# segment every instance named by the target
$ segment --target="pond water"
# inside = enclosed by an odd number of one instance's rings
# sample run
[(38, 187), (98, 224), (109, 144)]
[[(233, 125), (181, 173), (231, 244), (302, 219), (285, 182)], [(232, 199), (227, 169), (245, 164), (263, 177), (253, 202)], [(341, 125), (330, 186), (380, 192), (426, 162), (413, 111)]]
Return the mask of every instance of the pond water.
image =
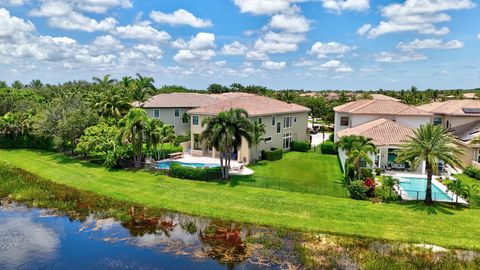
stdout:
[(251, 228), (231, 223), (227, 224), (202, 218), (173, 213), (167, 213), (160, 217), (122, 224), (110, 218), (102, 218), (93, 215), (87, 216), (83, 221), (74, 220), (50, 210), (30, 208), (17, 204), (3, 201), (0, 207), (0, 269), (266, 269), (274, 269), (287, 268), (285, 264), (273, 262), (262, 257), (266, 250), (255, 249), (246, 240), (249, 236), (267, 229)]

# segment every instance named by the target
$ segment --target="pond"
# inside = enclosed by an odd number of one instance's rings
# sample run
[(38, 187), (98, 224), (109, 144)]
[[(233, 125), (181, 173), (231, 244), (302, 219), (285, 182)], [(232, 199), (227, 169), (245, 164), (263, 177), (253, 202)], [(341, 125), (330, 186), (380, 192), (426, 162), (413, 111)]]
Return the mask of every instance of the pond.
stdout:
[(123, 225), (111, 218), (100, 218), (92, 214), (82, 221), (74, 220), (51, 210), (30, 208), (14, 203), (3, 201), (0, 207), (0, 269), (234, 269), (284, 268), (281, 263), (276, 263), (262, 258), (264, 251), (252, 248), (250, 244), (246, 242), (247, 236), (267, 230), (260, 228), (250, 228), (233, 224), (224, 224), (207, 219), (172, 213), (168, 213), (161, 217), (144, 220), (142, 224), (127, 223)]

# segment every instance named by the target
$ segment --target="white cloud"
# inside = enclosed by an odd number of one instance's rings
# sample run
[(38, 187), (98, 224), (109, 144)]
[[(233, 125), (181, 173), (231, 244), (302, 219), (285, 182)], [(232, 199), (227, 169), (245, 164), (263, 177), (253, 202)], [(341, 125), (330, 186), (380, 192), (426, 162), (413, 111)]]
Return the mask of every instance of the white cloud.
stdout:
[(330, 54), (342, 55), (346, 53), (352, 48), (348, 46), (337, 42), (327, 42), (329, 43), (316, 42), (312, 47), (309, 53), (315, 55), (319, 58), (324, 58), (328, 56)]
[(35, 27), (32, 22), (16, 17), (10, 15), (9, 11), (3, 8), (0, 8), (0, 25), (3, 27), (0, 27), (0, 41), (10, 42), (14, 40), (25, 39), (27, 35), (31, 33), (36, 31)]
[(257, 51), (254, 50), (252, 51), (247, 52), (246, 57), (246, 58), (250, 60), (254, 60), (263, 61), (268, 59), (269, 58), (267, 54), (265, 52)]
[(31, 1), (29, 0), (0, 0), (0, 5), (11, 6), (20, 6), (25, 4)]
[(224, 45), (221, 51), (222, 54), (227, 55), (245, 55), (248, 49), (245, 45), (237, 41), (232, 42), (234, 43), (226, 44)]
[(293, 52), (298, 50), (298, 44), (306, 39), (303, 35), (288, 33), (278, 33), (269, 31), (255, 42), (254, 47), (256, 51), (274, 54), (279, 53)]
[(164, 23), (175, 26), (178, 25), (188, 25), (197, 28), (211, 27), (213, 25), (211, 21), (202, 19), (196, 17), (191, 13), (184, 9), (180, 9), (170, 14), (157, 11), (152, 11), (150, 14), (150, 18), (155, 22), (160, 23)]
[(304, 67), (311, 66), (315, 65), (315, 62), (310, 60), (307, 60), (302, 58), (298, 60), (293, 63), (293, 66), (298, 67)]
[(445, 26), (437, 28), (436, 24), (450, 21), (451, 17), (445, 12), (453, 10), (469, 9), (474, 7), (475, 3), (470, 0), (406, 0), (403, 4), (395, 3), (386, 6), (382, 8), (381, 13), (385, 20), (381, 21), (379, 25), (364, 31), (358, 30), (360, 33), (367, 34), (371, 39), (389, 33), (411, 31), (429, 35), (443, 35), (449, 33), (449, 28)]
[(78, 8), (84, 11), (98, 13), (105, 13), (110, 9), (116, 7), (127, 8), (131, 8), (133, 5), (131, 1), (129, 0), (86, 0), (84, 1), (72, 1)]
[(426, 60), (428, 58), (424, 55), (413, 52), (399, 53), (381, 52), (375, 56), (375, 61), (380, 62), (392, 63), (411, 62)]
[(262, 63), (262, 67), (265, 69), (272, 70), (281, 70), (285, 68), (286, 66), (286, 62), (284, 61), (277, 62), (269, 60)]
[(357, 31), (358, 34), (361, 35), (365, 35), (372, 27), (372, 25), (370, 24), (365, 24), (361, 26)]
[(369, 9), (370, 7), (370, 0), (320, 0), (324, 3), (322, 4), (325, 9), (333, 11), (339, 13), (342, 11), (365, 11)]
[(292, 8), (291, 4), (296, 2), (300, 2), (300, 0), (296, 1), (297, 0), (234, 0), (234, 4), (237, 5), (242, 13), (251, 13), (255, 15), (265, 15), (272, 14), (289, 10), (293, 9)]
[(304, 17), (298, 14), (277, 14), (272, 16), (270, 21), (267, 26), (272, 29), (283, 31), (291, 33), (302, 33), (310, 31), (310, 22)]
[(110, 51), (115, 50), (120, 50), (124, 48), (124, 47), (119, 40), (115, 39), (113, 36), (109, 35), (105, 35), (103, 36), (99, 36), (93, 41), (93, 45), (97, 46), (98, 48)]
[(353, 69), (340, 61), (336, 60), (331, 60), (322, 64), (311, 68), (313, 70), (330, 71), (342, 73), (346, 73), (353, 72)]
[(443, 40), (439, 39), (416, 39), (408, 43), (405, 43), (401, 42), (397, 44), (397, 48), (407, 51), (409, 50), (428, 49), (459, 49), (464, 47), (464, 43), (460, 41), (456, 40), (451, 40), (447, 42), (443, 42)]
[(112, 33), (123, 39), (134, 39), (151, 41), (156, 42), (163, 42), (167, 41), (171, 38), (169, 34), (164, 31), (160, 31), (154, 28), (147, 23), (143, 22), (133, 25), (119, 26), (114, 29)]
[(174, 60), (181, 63), (189, 63), (199, 61), (207, 61), (216, 56), (215, 49), (215, 35), (212, 33), (201, 32), (194, 36), (187, 42), (181, 39), (172, 42), (172, 46), (180, 49), (176, 55), (174, 56)]
[(163, 51), (162, 52), (161, 48), (155, 45), (145, 44), (140, 44), (136, 45), (132, 48), (143, 53), (149, 58), (155, 60), (161, 59)]
[(73, 9), (79, 5), (74, 5), (73, 3), (54, 0), (52, 1), (43, 1), (40, 7), (29, 12), (31, 16), (42, 17), (48, 17), (47, 21), (50, 26), (67, 30), (77, 30), (89, 32), (100, 31), (109, 31), (113, 29), (118, 22), (112, 17), (108, 17), (100, 21), (86, 16), (81, 13)]
[(477, 39), (480, 39), (480, 32), (477, 36)]

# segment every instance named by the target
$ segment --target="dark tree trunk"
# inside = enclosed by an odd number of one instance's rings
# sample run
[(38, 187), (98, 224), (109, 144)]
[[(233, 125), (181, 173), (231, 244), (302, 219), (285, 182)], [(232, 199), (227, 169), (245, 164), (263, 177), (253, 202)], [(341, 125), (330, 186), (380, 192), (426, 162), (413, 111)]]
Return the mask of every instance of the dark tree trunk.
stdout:
[(433, 205), (432, 192), (432, 177), (433, 173), (432, 164), (429, 163), (431, 162), (426, 161), (427, 180), (427, 184), (425, 198), (425, 204), (428, 205)]

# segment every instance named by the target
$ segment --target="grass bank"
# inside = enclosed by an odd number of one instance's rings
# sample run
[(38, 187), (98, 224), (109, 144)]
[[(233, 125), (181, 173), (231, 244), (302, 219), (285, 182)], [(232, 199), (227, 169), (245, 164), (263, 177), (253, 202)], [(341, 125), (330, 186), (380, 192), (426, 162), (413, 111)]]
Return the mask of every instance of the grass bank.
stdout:
[(20, 168), (34, 173), (46, 179), (84, 190), (91, 191), (117, 199), (126, 200), (148, 206), (159, 207), (190, 214), (301, 230), (361, 236), (399, 241), (436, 244), (441, 246), (471, 249), (480, 249), (480, 231), (477, 226), (480, 222), (480, 209), (452, 209), (439, 206), (433, 207), (426, 207), (420, 204), (376, 204), (366, 201), (355, 201), (350, 199), (282, 191), (224, 184), (180, 180), (141, 171), (109, 170), (97, 165), (72, 159), (52, 153), (26, 150), (0, 150), (0, 159)]

